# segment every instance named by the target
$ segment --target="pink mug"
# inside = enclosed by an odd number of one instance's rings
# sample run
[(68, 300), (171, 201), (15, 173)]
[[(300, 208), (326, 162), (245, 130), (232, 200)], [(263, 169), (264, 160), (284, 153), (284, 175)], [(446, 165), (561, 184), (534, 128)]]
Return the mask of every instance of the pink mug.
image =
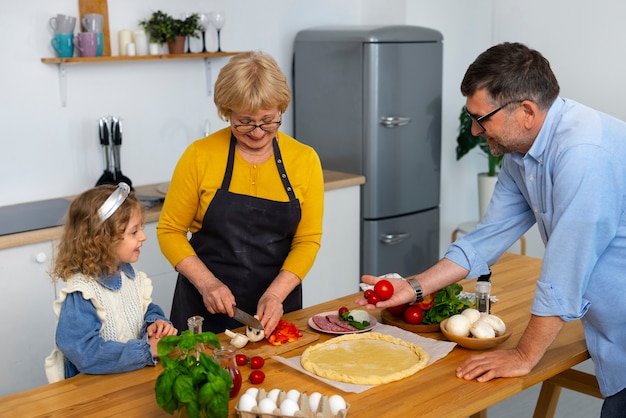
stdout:
[(73, 42), (75, 46), (79, 51), (82, 57), (93, 57), (97, 56), (98, 41), (98, 37), (97, 33), (93, 32), (78, 32), (74, 38)]

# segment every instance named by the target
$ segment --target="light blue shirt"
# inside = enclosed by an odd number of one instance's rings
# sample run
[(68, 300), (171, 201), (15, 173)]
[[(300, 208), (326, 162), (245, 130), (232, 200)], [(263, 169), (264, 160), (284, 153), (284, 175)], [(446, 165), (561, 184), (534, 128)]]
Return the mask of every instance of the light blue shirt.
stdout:
[[(148, 325), (159, 319), (169, 322), (160, 307), (154, 303), (150, 303), (144, 316), (144, 321), (139, 336), (124, 343), (115, 341), (105, 341), (100, 335), (102, 323), (92, 302), (83, 298), (81, 292), (73, 292), (68, 294), (62, 306), (56, 332), (56, 344), (66, 357), (65, 372), (65, 377), (69, 378), (81, 372), (91, 374), (108, 374), (124, 372), (139, 369), (149, 365), (156, 365), (156, 360), (152, 356), (146, 329)], [(99, 284), (112, 290), (120, 290), (122, 285), (122, 279), (119, 272), (109, 279), (97, 278)], [(133, 281), (136, 273), (130, 264), (122, 264), (120, 269)]]
[(482, 221), (476, 229), (450, 246), (445, 257), (470, 271), (468, 278), (486, 274), (490, 266), (522, 235), (536, 222), (546, 248), (540, 278), (537, 284), (531, 312), (538, 316), (558, 316), (567, 321), (582, 319), (588, 349), (594, 362), (596, 376), (603, 396), (610, 396), (626, 388), (626, 123), (570, 100), (558, 97), (551, 107), (538, 136), (527, 154), (516, 153), (505, 155), (492, 200)]

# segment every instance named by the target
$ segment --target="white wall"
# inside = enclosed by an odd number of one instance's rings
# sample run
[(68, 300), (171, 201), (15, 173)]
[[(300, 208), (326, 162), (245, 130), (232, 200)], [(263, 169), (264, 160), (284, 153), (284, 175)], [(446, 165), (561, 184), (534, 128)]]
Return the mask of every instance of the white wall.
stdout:
[[(299, 29), (326, 24), (406, 24), (427, 26), (441, 31), (444, 38), (441, 252), (447, 246), (452, 231), (460, 222), (478, 218), (475, 173), (485, 170), (486, 162), (478, 151), (459, 161), (455, 160), (458, 114), (464, 101), (459, 91), (459, 84), (466, 68), (479, 53), (494, 43), (507, 40), (524, 42), (542, 51), (551, 62), (560, 81), (563, 94), (626, 120), (626, 107), (621, 106), (626, 87), (622, 80), (626, 65), (623, 49), (626, 28), (620, 20), (626, 13), (626, 5), (614, 0), (526, 1), (494, 0), (341, 0), (273, 0), (263, 3), (250, 0), (162, 0), (138, 1), (108, 0), (113, 53), (117, 53), (116, 35), (120, 29), (137, 27), (137, 22), (158, 8), (174, 15), (190, 11), (223, 10), (227, 15), (223, 33), (223, 49), (232, 51), (263, 50), (273, 55), (291, 80), (292, 40)], [(101, 152), (96, 133), (96, 121), (100, 116), (111, 114), (121, 116), (124, 124), (122, 170), (137, 185), (167, 181), (179, 155), (190, 142), (202, 135), (205, 120), (209, 119), (214, 130), (224, 124), (216, 118), (212, 97), (207, 96), (203, 60), (156, 61), (69, 65), (67, 72), (67, 107), (60, 106), (57, 66), (40, 63), (40, 58), (53, 56), (47, 20), (57, 13), (78, 15), (78, 2), (74, 0), (33, 0), (26, 2), (1, 0), (3, 12), (0, 16), (0, 36), (5, 46), (0, 73), (0, 205), (5, 205), (75, 194), (95, 184), (103, 169)], [(293, 129), (293, 116), (289, 113), (285, 115), (284, 131), (290, 134)], [(213, 81), (226, 58), (213, 61)], [(529, 246), (529, 254), (542, 250), (537, 242)]]

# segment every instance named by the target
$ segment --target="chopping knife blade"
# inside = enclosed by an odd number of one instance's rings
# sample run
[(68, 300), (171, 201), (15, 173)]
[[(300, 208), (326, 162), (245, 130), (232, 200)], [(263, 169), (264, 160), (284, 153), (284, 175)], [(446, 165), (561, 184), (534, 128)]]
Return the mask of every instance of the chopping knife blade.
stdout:
[(118, 183), (123, 182), (127, 184), (133, 189), (132, 185), (132, 181), (126, 176), (122, 173), (121, 168), (121, 153), (120, 149), (122, 144), (122, 132), (121, 121), (116, 117), (111, 117), (111, 132), (113, 160), (115, 178)]
[(236, 307), (234, 307), (234, 314), (233, 319), (234, 319), (243, 324), (259, 330), (264, 330), (263, 326), (258, 319)]
[(112, 169), (111, 156), (110, 134), (107, 117), (99, 118), (98, 128), (99, 130), (99, 137), (104, 156), (104, 171), (100, 178), (96, 181), (96, 186), (106, 184), (117, 184), (115, 180), (115, 175)]

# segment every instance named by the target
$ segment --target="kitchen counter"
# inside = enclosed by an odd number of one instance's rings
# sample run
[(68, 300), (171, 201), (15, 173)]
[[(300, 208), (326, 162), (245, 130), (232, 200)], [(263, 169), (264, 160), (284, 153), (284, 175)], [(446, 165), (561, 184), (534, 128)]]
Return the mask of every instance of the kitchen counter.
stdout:
[[(259, 387), (266, 389), (278, 388), (287, 391), (291, 389), (309, 393), (316, 391), (328, 395), (339, 393), (351, 404), (348, 417), (394, 417), (417, 416), (427, 418), (480, 416), (485, 409), (526, 389), (569, 370), (573, 366), (589, 358), (580, 321), (567, 322), (541, 360), (528, 375), (515, 378), (502, 378), (483, 383), (456, 378), (454, 370), (467, 356), (477, 353), (457, 346), (445, 357), (413, 375), (402, 380), (374, 387), (362, 393), (345, 393), (268, 357), (263, 368), (267, 378)], [(112, 375), (80, 375), (73, 378), (0, 398), (0, 416), (86, 416), (94, 413), (103, 416), (123, 415), (127, 417), (170, 417), (156, 405), (154, 390), (155, 380), (163, 368), (159, 365), (131, 372)], [(540, 276), (541, 260), (534, 258), (507, 253), (493, 267), (493, 293), (500, 300), (493, 305), (493, 312), (502, 318), (512, 331), (512, 336), (499, 347), (507, 350), (515, 347), (528, 322), (536, 282)], [(308, 329), (307, 322), (312, 315), (345, 306), (354, 309), (356, 293), (286, 314), (284, 319), (294, 323), (302, 330)], [(241, 369), (244, 380), (240, 394), (253, 385), (246, 380), (251, 370), (244, 365)], [(302, 346), (280, 354), (285, 359), (299, 355), (307, 346)], [(439, 331), (421, 335), (441, 340), (445, 338)], [(234, 409), (238, 397), (230, 401), (230, 417), (236, 417)], [(475, 280), (461, 282), (465, 289), (473, 289)], [(321, 334), (318, 343), (330, 339), (333, 335)], [(380, 319), (380, 312), (372, 311), (373, 315)]]
[[(41, 242), (55, 240), (60, 236), (62, 227), (51, 227), (30, 231), (0, 236), (0, 249), (4, 249)], [(326, 191), (364, 184), (366, 180), (364, 176), (328, 170), (324, 170), (325, 189)], [(151, 185), (136, 186), (135, 191), (137, 195), (153, 196), (163, 196), (157, 189), (161, 184), (149, 184)], [(161, 209), (161, 204), (146, 210), (146, 215), (145, 222), (156, 222), (159, 217)], [(72, 196), (63, 198), (72, 201)]]

